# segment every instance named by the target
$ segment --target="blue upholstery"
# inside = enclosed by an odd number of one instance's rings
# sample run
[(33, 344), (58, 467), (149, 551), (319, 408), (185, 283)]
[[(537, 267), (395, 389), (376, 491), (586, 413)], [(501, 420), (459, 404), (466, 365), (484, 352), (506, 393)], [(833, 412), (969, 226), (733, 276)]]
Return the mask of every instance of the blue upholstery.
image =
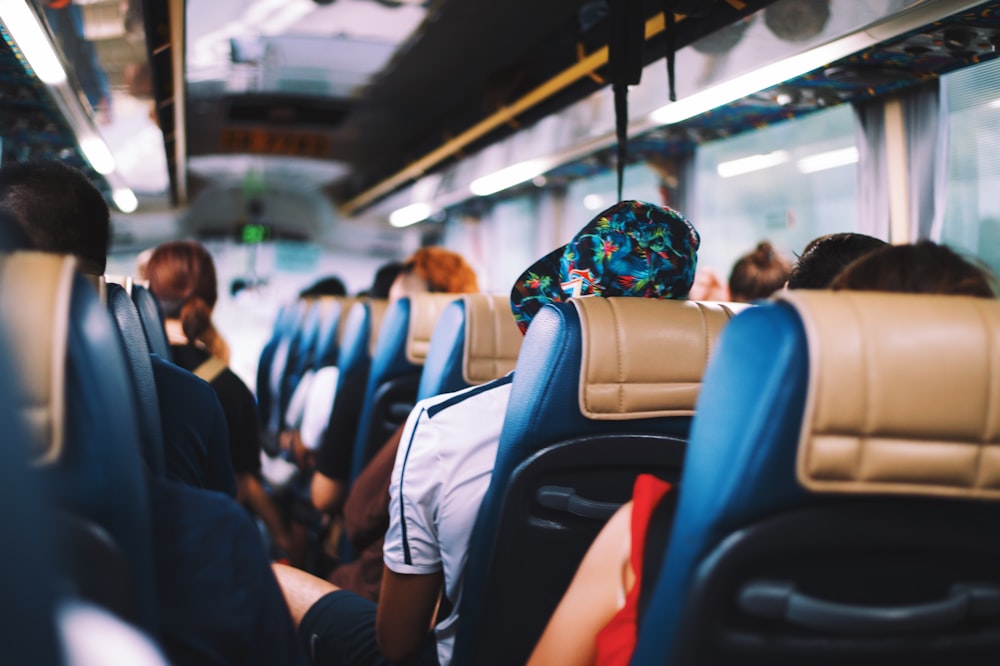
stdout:
[(431, 346), (424, 364), (417, 395), (417, 401), (439, 394), (456, 391), (469, 386), (463, 375), (463, 365), (466, 324), (466, 305), (464, 299), (459, 299), (447, 306), (441, 315), (433, 334)]
[(157, 476), (163, 476), (165, 470), (163, 433), (153, 370), (144, 330), (135, 305), (124, 288), (120, 284), (108, 283), (107, 288), (107, 306), (115, 320), (130, 371), (136, 397), (137, 415), (144, 458), (151, 472)]
[(580, 316), (573, 303), (547, 304), (533, 319), (520, 351), (492, 478), (472, 533), (461, 601), (461, 625), (455, 647), (455, 663), (523, 663), (603, 520), (587, 521), (539, 510), (533, 495), (542, 484), (568, 485), (596, 500), (620, 505), (629, 497), (636, 474), (643, 471), (676, 479), (691, 418), (687, 416), (625, 420), (590, 420), (582, 414), (579, 401), (583, 336)]
[[(819, 378), (810, 378), (810, 357), (823, 358), (811, 347), (798, 306), (781, 300), (741, 314), (726, 329), (706, 373), (692, 429), (670, 540), (631, 664), (751, 663), (989, 663), (928, 651), (960, 645), (962, 639), (920, 631), (908, 646), (904, 635), (876, 635), (870, 643), (849, 633), (807, 632), (800, 627), (740, 619), (733, 600), (744, 581), (735, 574), (742, 565), (750, 577), (797, 577), (814, 565), (827, 596), (849, 602), (852, 586), (866, 604), (892, 606), (890, 594), (879, 598), (880, 588), (898, 578), (908, 596), (927, 582), (926, 569), (955, 556), (945, 549), (964, 539), (985, 550), (994, 584), (999, 539), (982, 525), (996, 524), (996, 507), (947, 499), (881, 497), (871, 494), (819, 494), (806, 491), (796, 479), (796, 463), (807, 395)], [(831, 394), (837, 413), (857, 405), (865, 423), (875, 423), (876, 405), (893, 405), (896, 415), (907, 402), (907, 383), (941, 405), (943, 396), (932, 397), (941, 374), (924, 368), (926, 359), (955, 358), (954, 323), (934, 307), (913, 325), (893, 326), (881, 303), (852, 301), (852, 312), (863, 313), (827, 339), (863, 340), (850, 349), (864, 371), (845, 378)], [(875, 391), (887, 381), (872, 378), (875, 361), (896, 356), (904, 342), (909, 354), (903, 385), (891, 387), (896, 399), (891, 404)], [(711, 633), (716, 627), (738, 625), (741, 638), (728, 658), (699, 656), (696, 649), (716, 649), (721, 642)], [(996, 344), (996, 327), (973, 316), (974, 338)], [(979, 648), (995, 646), (997, 622), (994, 616), (988, 635), (964, 631)], [(957, 557), (958, 569), (976, 579), (976, 560), (966, 550)], [(977, 348), (964, 367), (987, 366), (986, 378), (998, 371)], [(870, 435), (865, 424), (858, 430), (832, 431), (842, 440)], [(714, 580), (729, 575), (734, 587), (720, 594)], [(794, 299), (831, 298), (830, 294), (796, 294)], [(864, 569), (876, 550), (886, 558)], [(859, 334), (854, 325), (863, 318), (871, 326)], [(993, 413), (995, 404), (977, 399)], [(872, 357), (875, 348), (892, 352)], [(840, 370), (844, 362), (823, 369)], [(907, 581), (910, 570), (921, 573)]]
[(166, 335), (162, 313), (158, 300), (154, 294), (139, 284), (132, 284), (131, 295), (137, 309), (150, 352), (156, 354), (167, 361), (171, 360), (169, 344)]
[(365, 299), (354, 304), (347, 314), (339, 360), (339, 376), (335, 398), (328, 425), (321, 444), (320, 462), (330, 461), (322, 470), (324, 474), (341, 481), (348, 481), (365, 391), (371, 365), (371, 343), (372, 331), (378, 328), (379, 323), (376, 319), (384, 306), (384, 301), (374, 302)]
[(332, 302), (328, 304), (325, 310), (316, 335), (312, 357), (312, 370), (318, 370), (325, 367), (338, 366), (341, 324), (342, 317), (346, 317), (346, 312), (349, 301), (341, 298), (330, 298)]
[(410, 362), (406, 356), (406, 347), (411, 311), (411, 298), (401, 298), (391, 305), (386, 312), (377, 339), (365, 387), (351, 462), (350, 483), (356, 478), (365, 465), (398, 425), (375, 422), (380, 401), (397, 386), (405, 393), (404, 402), (412, 406), (414, 402), (422, 366)]
[(72, 293), (66, 375), (67, 420), (65, 452), (52, 470), (60, 503), (105, 528), (127, 557), (136, 578), (140, 620), (143, 628), (156, 635), (157, 621), (148, 501), (135, 414), (135, 397), (130, 393), (127, 367), (110, 318), (91, 287), (82, 277), (78, 277)]

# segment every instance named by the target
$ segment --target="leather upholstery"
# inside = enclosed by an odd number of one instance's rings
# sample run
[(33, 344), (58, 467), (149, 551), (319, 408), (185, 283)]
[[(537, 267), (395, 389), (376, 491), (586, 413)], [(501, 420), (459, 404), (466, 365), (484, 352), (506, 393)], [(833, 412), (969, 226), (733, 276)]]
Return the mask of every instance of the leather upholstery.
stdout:
[(456, 300), (457, 296), (452, 294), (422, 293), (409, 297), (410, 307), (405, 348), (406, 360), (415, 365), (422, 365), (427, 355), (436, 324), (446, 306)]
[[(703, 569), (718, 559), (714, 555), (741, 540), (736, 531), (797, 511), (856, 506), (871, 511), (900, 502), (903, 493), (937, 496), (938, 503), (952, 507), (963, 483), (966, 496), (984, 499), (991, 494), (987, 462), (979, 469), (969, 461), (967, 439), (983, 438), (975, 447), (990, 454), (1000, 394), (992, 390), (1000, 373), (994, 353), (1000, 302), (956, 297), (798, 291), (738, 315), (724, 331), (716, 353), (706, 371), (691, 433), (671, 536), (632, 663), (639, 664), (669, 663), (671, 652), (716, 621), (699, 628), (683, 626), (694, 586), (706, 584)], [(930, 522), (928, 499), (910, 497), (899, 517), (921, 515)], [(877, 459), (856, 465), (842, 465), (844, 451), (863, 455), (874, 438)], [(812, 493), (799, 480), (798, 469), (811, 475)], [(874, 646), (881, 663), (893, 661), (883, 646)], [(794, 554), (796, 534), (782, 533)], [(843, 559), (856, 571), (863, 559)], [(823, 634), (817, 644), (831, 646), (832, 637)], [(798, 664), (811, 660), (800, 651)], [(896, 554), (897, 565), (908, 550)], [(932, 553), (924, 561), (938, 561)]]
[(418, 391), (418, 400), (490, 381), (506, 374), (514, 369), (523, 337), (516, 325), (509, 307), (509, 300), (506, 296), (483, 294), (466, 294), (449, 304), (442, 313), (435, 328), (425, 362)]
[(704, 303), (689, 301), (656, 301), (652, 299), (586, 297), (573, 300), (578, 310), (583, 333), (583, 344), (579, 395), (581, 412), (589, 419), (634, 419), (638, 417), (692, 416), (705, 365), (723, 327), (735, 313), (745, 308), (746, 304)]
[(1000, 499), (1000, 368), (1000, 311), (992, 301), (975, 298), (915, 298), (893, 294), (853, 293), (793, 294), (782, 297), (795, 306), (805, 326), (810, 350), (810, 382), (797, 465), (798, 480), (813, 492), (888, 493)]

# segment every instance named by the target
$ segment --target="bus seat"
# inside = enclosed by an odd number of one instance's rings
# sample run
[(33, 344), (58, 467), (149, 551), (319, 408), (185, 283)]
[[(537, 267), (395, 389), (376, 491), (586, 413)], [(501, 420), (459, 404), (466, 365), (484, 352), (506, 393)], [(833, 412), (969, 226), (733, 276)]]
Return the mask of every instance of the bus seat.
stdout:
[(1000, 302), (964, 297), (848, 292), (798, 291), (740, 316), (727, 328), (706, 375), (692, 431), (669, 545), (640, 632), (632, 664), (988, 664), (1000, 655), (1000, 509)]
[(365, 465), (406, 419), (415, 402), (422, 368), (437, 321), (447, 305), (459, 298), (459, 294), (420, 293), (399, 299), (389, 307), (384, 317), (373, 354), (352, 456), (349, 482), (353, 482)]
[(289, 359), (294, 356), (294, 349), (298, 336), (298, 331), (304, 318), (308, 311), (308, 303), (301, 298), (287, 309), (287, 317), (280, 328), (276, 326), (273, 349), (266, 364), (267, 375), (266, 380), (266, 402), (269, 408), (261, 417), (266, 431), (276, 438), (281, 426), (281, 420), (290, 395), (287, 391), (285, 380), (289, 367)]
[(104, 528), (126, 556), (135, 586), (139, 625), (153, 636), (158, 633), (148, 499), (135, 412), (135, 402), (121, 345), (106, 308), (84, 277), (75, 273), (73, 258), (43, 253), (25, 252), (8, 255), (0, 260), (0, 311), (8, 313), (3, 320), (23, 394), (20, 409), (35, 444), (33, 458), (42, 471), (55, 504), (65, 511)]
[(514, 369), (523, 337), (516, 325), (510, 310), (508, 295), (464, 294), (460, 299), (449, 303), (442, 313), (435, 328), (422, 372), (417, 396), (418, 400), (487, 382), (502, 376)]
[(373, 341), (381, 327), (381, 323), (389, 304), (385, 299), (363, 299), (354, 303), (347, 314), (338, 364), (339, 374), (334, 401), (329, 420), (321, 445), (323, 451), (321, 455), (338, 461), (336, 466), (344, 471), (344, 481), (348, 480), (354, 448), (365, 391), (371, 365), (371, 353)]
[(165, 467), (163, 432), (153, 368), (143, 327), (135, 305), (122, 285), (109, 282), (106, 286), (107, 307), (115, 320), (130, 374), (136, 400), (137, 416), (144, 459), (150, 470), (155, 476), (163, 476)]
[(337, 365), (341, 338), (347, 313), (354, 304), (355, 299), (343, 297), (329, 297), (330, 301), (329, 307), (325, 311), (317, 335), (313, 356), (312, 369), (317, 370), (326, 367)]
[(257, 401), (258, 414), (265, 430), (269, 427), (269, 420), (271, 416), (271, 371), (277, 350), (291, 325), (292, 311), (292, 305), (286, 304), (279, 308), (272, 330), (271, 336), (262, 349), (258, 361), (255, 393)]
[(472, 534), (461, 602), (461, 625), (456, 639), (455, 664), (524, 664), (593, 538), (613, 512), (630, 497), (635, 478), (642, 471), (673, 481), (678, 478), (701, 374), (721, 329), (743, 305), (631, 298), (584, 298), (543, 307), (532, 321), (519, 354), (494, 470)]
[(165, 360), (171, 360), (171, 353), (164, 326), (162, 311), (156, 296), (146, 288), (138, 284), (133, 284), (131, 295), (139, 314), (149, 350)]

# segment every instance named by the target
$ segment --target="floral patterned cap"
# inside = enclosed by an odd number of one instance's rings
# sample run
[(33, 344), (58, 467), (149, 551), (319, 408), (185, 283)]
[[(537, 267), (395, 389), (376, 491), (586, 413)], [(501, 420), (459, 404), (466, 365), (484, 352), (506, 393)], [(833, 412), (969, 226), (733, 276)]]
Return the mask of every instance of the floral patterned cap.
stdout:
[(621, 201), (596, 216), (568, 243), (540, 259), (518, 278), (511, 294), (511, 307), (520, 330), (524, 333), (533, 317), (543, 305), (585, 295), (626, 296), (665, 299), (686, 299), (694, 279), (700, 236), (688, 220), (676, 210), (639, 201)]

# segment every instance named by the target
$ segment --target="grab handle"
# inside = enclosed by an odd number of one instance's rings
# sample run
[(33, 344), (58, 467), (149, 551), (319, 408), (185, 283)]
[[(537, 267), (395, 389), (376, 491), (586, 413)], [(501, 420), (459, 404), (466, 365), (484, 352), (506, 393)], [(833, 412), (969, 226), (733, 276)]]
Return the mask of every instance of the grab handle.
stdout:
[(621, 503), (605, 502), (587, 499), (579, 496), (573, 488), (554, 486), (541, 486), (536, 493), (536, 499), (540, 505), (546, 508), (567, 512), (574, 515), (595, 520), (607, 520), (621, 507)]
[(828, 601), (797, 592), (793, 583), (773, 580), (756, 580), (745, 585), (739, 595), (738, 603), (741, 610), (754, 617), (783, 620), (794, 625), (835, 633), (876, 634), (887, 632), (909, 632), (930, 629), (941, 629), (953, 626), (966, 617), (989, 617), (1000, 615), (1000, 587), (991, 583), (980, 582), (954, 583), (945, 598), (934, 602), (894, 606), (867, 606)]

